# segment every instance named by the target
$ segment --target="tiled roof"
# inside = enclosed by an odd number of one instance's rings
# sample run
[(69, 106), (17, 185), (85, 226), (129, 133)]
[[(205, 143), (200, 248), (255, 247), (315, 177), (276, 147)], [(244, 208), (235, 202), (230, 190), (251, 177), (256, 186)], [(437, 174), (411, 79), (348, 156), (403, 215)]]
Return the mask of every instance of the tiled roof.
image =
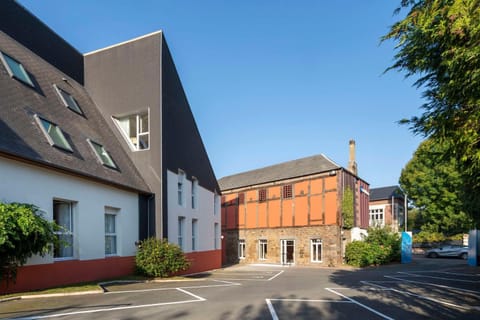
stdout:
[(341, 168), (340, 166), (322, 154), (308, 157), (282, 163), (254, 170), (229, 176), (221, 178), (219, 181), (221, 191), (264, 183), (299, 177), (335, 170)]
[(402, 197), (403, 199), (403, 195), (399, 189), (399, 186), (389, 186), (385, 187), (375, 188), (370, 189), (370, 201), (383, 200), (387, 199), (391, 199), (392, 196), (397, 197)]
[[(83, 86), (76, 81), (60, 71), (1, 31), (0, 32), (0, 50), (19, 61), (31, 76), (35, 85), (34, 89), (10, 77), (4, 65), (0, 62), (0, 153), (31, 161), (54, 168), (80, 175), (99, 181), (136, 191), (149, 192), (149, 188), (141, 177), (102, 116)], [(35, 119), (35, 114), (59, 125), (74, 152), (67, 152), (51, 146)], [(86, 139), (92, 140), (103, 145), (117, 164), (119, 170), (115, 170), (102, 165)], [(82, 109), (84, 116), (80, 115), (65, 107), (55, 89), (54, 84), (72, 95)]]

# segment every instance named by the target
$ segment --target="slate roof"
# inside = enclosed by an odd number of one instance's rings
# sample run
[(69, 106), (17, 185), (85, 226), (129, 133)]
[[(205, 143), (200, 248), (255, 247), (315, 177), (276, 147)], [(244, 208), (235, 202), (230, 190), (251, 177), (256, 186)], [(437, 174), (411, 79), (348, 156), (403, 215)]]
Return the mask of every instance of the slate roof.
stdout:
[(370, 201), (375, 201), (380, 200), (391, 199), (392, 197), (393, 196), (397, 198), (399, 197), (403, 198), (403, 195), (399, 189), (399, 186), (388, 186), (386, 187), (374, 188), (370, 189)]
[(322, 154), (290, 161), (258, 169), (237, 174), (221, 178), (218, 182), (222, 191), (253, 185), (299, 177), (335, 170), (342, 168), (340, 166)]
[[(86, 90), (82, 85), (41, 58), (0, 30), (0, 50), (19, 61), (31, 76), (35, 85), (34, 89), (17, 80), (10, 77), (4, 65), (0, 61), (0, 154), (22, 159), (42, 165), (50, 167), (127, 189), (142, 192), (150, 192), (148, 187), (110, 129)], [(71, 153), (51, 146), (34, 117), (36, 114), (58, 125), (62, 130), (73, 149)], [(91, 147), (87, 142), (87, 138), (103, 145), (118, 166), (119, 170), (114, 170), (102, 165)], [(75, 98), (85, 115), (80, 115), (65, 107), (55, 89), (54, 84), (71, 94)]]

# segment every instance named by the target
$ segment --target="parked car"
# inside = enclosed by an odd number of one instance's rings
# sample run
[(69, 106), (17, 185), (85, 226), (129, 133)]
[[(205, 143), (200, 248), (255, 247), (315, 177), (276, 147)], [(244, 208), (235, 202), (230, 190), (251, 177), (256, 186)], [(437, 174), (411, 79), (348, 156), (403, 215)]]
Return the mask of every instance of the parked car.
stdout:
[(468, 255), (468, 247), (463, 246), (456, 246), (446, 245), (448, 246), (443, 246), (426, 251), (425, 255), (429, 258), (448, 257), (459, 257), (457, 258), (467, 259)]

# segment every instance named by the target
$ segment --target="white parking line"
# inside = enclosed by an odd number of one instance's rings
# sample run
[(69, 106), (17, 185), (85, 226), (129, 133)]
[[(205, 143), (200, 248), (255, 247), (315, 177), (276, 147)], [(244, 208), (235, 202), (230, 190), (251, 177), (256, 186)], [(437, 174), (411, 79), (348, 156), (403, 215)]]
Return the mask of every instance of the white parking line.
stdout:
[(14, 319), (19, 320), (30, 320), (45, 319), (66, 316), (85, 314), (104, 312), (114, 311), (143, 308), (164, 306), (167, 305), (183, 304), (187, 303), (207, 301), (208, 300), (200, 296), (194, 294), (184, 289), (210, 288), (221, 287), (237, 286), (242, 284), (232, 282), (213, 280), (214, 281), (223, 283), (224, 284), (213, 285), (191, 286), (180, 287), (172, 288), (160, 288), (136, 290), (131, 290), (108, 292), (104, 293), (107, 294), (105, 295), (143, 292), (162, 291), (171, 291), (175, 290), (183, 293), (194, 298), (195, 299), (184, 300), (171, 302), (167, 302), (148, 304), (129, 306), (107, 308), (86, 310), (55, 314), (17, 318)]
[(350, 301), (355, 304), (359, 305), (360, 307), (364, 308), (381, 317), (385, 319), (391, 320), (395, 320), (394, 319), (380, 312), (361, 303), (357, 301), (330, 288), (325, 288), (326, 290), (338, 295)]
[(17, 320), (32, 320), (52, 318), (65, 316), (94, 313), (114, 311), (143, 308), (154, 307), (169, 305), (181, 304), (206, 301), (206, 299), (202, 298), (202, 300), (197, 299), (193, 300), (186, 300), (171, 302), (159, 303), (139, 305), (119, 307), (109, 308), (97, 309), (78, 311), (71, 312), (65, 313), (54, 314), (41, 316), (26, 317), (20, 318), (14, 318)]
[(386, 278), (396, 280), (403, 282), (413, 283), (418, 284), (422, 284), (422, 285), (438, 287), (447, 289), (451, 289), (459, 291), (467, 292), (477, 294), (479, 294), (480, 292), (478, 291), (471, 290), (465, 289), (449, 286), (437, 284), (434, 284), (426, 282), (417, 281), (404, 279), (405, 278), (400, 278), (392, 276), (383, 276)]
[(438, 273), (443, 274), (456, 275), (460, 276), (475, 277), (479, 277), (480, 275), (480, 274), (476, 274), (458, 273), (454, 272), (438, 271), (411, 271), (410, 273), (414, 274), (415, 273)]
[(440, 299), (436, 298), (432, 298), (425, 296), (409, 292), (387, 287), (384, 287), (380, 285), (371, 283), (368, 281), (363, 281), (363, 283), (374, 286), (386, 289), (387, 290), (401, 294), (415, 297), (432, 302), (433, 302), (444, 305), (450, 307), (466, 310), (480, 310), (480, 307), (476, 306), (468, 306), (468, 307), (456, 304)]
[(274, 279), (283, 273), (284, 271), (283, 270), (281, 271), (267, 280), (268, 281), (270, 281)]
[(434, 276), (424, 275), (418, 275), (413, 273), (405, 272), (398, 272), (396, 273), (408, 275), (414, 277), (429, 278), (434, 279), (438, 279), (442, 280), (459, 282), (472, 283), (478, 283), (478, 280), (468, 280), (453, 278), (438, 277)]
[(322, 299), (265, 299), (269, 310), (273, 320), (279, 320), (278, 316), (273, 305), (272, 301), (302, 302), (333, 303), (355, 304), (385, 319), (394, 320), (394, 319), (387, 316), (374, 309), (367, 306), (334, 290), (345, 290), (349, 288), (326, 288), (324, 289), (339, 296), (347, 300)]

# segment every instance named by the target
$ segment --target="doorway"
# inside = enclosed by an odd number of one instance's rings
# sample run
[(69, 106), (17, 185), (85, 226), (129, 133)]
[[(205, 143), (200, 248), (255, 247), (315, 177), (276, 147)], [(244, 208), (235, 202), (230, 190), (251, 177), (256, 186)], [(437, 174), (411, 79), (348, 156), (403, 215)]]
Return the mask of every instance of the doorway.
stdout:
[(294, 260), (295, 254), (295, 240), (286, 240), (282, 239), (281, 242), (281, 264), (294, 264), (295, 262), (295, 258)]

